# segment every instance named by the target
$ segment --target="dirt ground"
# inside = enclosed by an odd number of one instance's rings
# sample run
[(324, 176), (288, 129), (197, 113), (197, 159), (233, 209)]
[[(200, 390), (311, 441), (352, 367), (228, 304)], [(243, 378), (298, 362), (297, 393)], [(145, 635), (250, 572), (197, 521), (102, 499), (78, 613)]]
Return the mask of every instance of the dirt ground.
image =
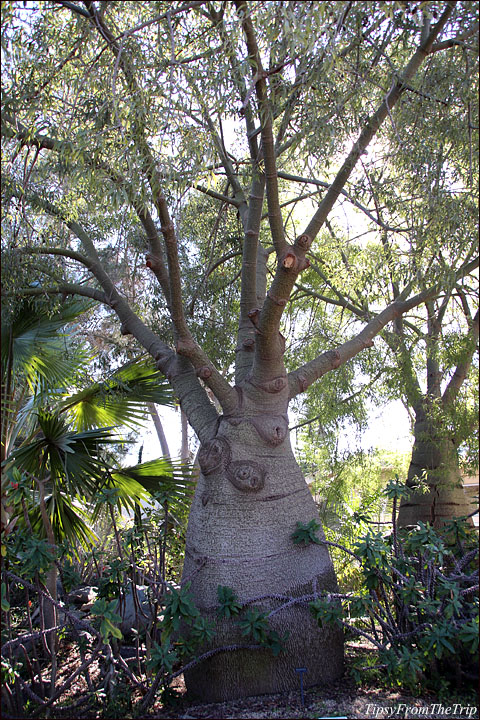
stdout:
[(381, 687), (376, 688), (371, 685), (357, 686), (348, 673), (348, 668), (358, 651), (357, 647), (348, 647), (346, 661), (347, 672), (341, 680), (329, 686), (320, 688), (311, 688), (305, 691), (303, 705), (300, 691), (265, 696), (261, 696), (221, 703), (199, 704), (189, 702), (182, 676), (176, 680), (176, 689), (180, 696), (177, 704), (169, 707), (162, 707), (157, 704), (149, 717), (158, 718), (162, 720), (217, 719), (288, 719), (360, 718), (364, 719), (409, 718), (478, 718), (478, 698), (452, 697), (439, 699), (433, 695), (425, 695), (421, 698)]
[[(254, 697), (222, 703), (189, 705), (186, 697), (180, 700), (177, 707), (155, 709), (149, 717), (165, 720), (212, 719), (251, 719), (302, 718), (306, 719), (339, 718), (426, 718), (478, 718), (478, 708), (468, 704), (464, 699), (452, 698), (441, 702), (435, 697), (416, 698), (397, 692), (384, 689), (358, 688), (348, 679), (325, 688), (308, 689), (305, 694), (303, 707), (300, 692), (294, 692)], [(182, 690), (182, 680), (177, 689)]]
[[(340, 681), (325, 687), (308, 688), (304, 693), (303, 704), (299, 685), (298, 691), (253, 697), (228, 702), (203, 704), (194, 701), (188, 694), (181, 674), (174, 682), (175, 696), (167, 706), (159, 696), (145, 718), (163, 720), (216, 719), (294, 719), (361, 718), (365, 720), (393, 718), (442, 718), (478, 718), (478, 698), (470, 696), (454, 696), (440, 699), (431, 694), (417, 697), (383, 687), (380, 679), (377, 687), (371, 680), (359, 687), (348, 673), (354, 659), (363, 658), (372, 650), (362, 644), (346, 643), (346, 673)], [(101, 720), (105, 718), (136, 718), (134, 707), (142, 699), (138, 692), (125, 688), (129, 701), (127, 705), (114, 703), (113, 708), (105, 698), (103, 709), (98, 705), (93, 709), (82, 703), (76, 706), (88, 690), (84, 679), (81, 675), (62, 697), (61, 705), (53, 705), (50, 718), (83, 718), (87, 720)], [(59, 681), (66, 678), (78, 667), (80, 659), (72, 647), (69, 653), (65, 652), (59, 664)], [(90, 666), (90, 678), (97, 684), (101, 671), (97, 661)], [(65, 707), (65, 703), (74, 705), (70, 708)]]

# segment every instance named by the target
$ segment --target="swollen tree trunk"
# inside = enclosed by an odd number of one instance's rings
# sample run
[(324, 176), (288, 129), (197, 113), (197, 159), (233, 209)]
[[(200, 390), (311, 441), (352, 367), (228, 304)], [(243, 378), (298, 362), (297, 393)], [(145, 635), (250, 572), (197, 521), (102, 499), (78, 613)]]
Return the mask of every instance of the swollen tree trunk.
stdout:
[(453, 518), (470, 515), (472, 508), (464, 489), (458, 462), (458, 447), (465, 438), (460, 428), (455, 428), (456, 436), (448, 428), (448, 418), (470, 369), (479, 334), (479, 312), (473, 318), (467, 312), (468, 332), (468, 348), (461, 358), (442, 394), (441, 383), (446, 371), (441, 371), (438, 359), (438, 344), (448, 299), (448, 295), (435, 313), (434, 303), (427, 303), (428, 317), (428, 334), (426, 366), (427, 374), (427, 393), (422, 398), (418, 379), (411, 374), (409, 384), (413, 408), (415, 413), (414, 444), (406, 485), (413, 487), (420, 481), (425, 481), (429, 489), (428, 493), (415, 492), (401, 503), (398, 521), (400, 525), (413, 525), (420, 521), (429, 523), (436, 527), (440, 527)]
[(401, 503), (398, 521), (401, 526), (413, 525), (419, 522), (428, 522), (436, 527), (440, 527), (453, 518), (468, 515), (471, 511), (470, 501), (464, 491), (458, 463), (458, 455), (454, 439), (450, 437), (421, 411), (417, 413), (414, 431), (415, 440), (406, 484), (411, 488), (423, 480), (429, 487), (428, 493), (413, 492), (411, 496)]
[[(291, 538), (297, 522), (305, 523), (318, 518), (316, 506), (293, 455), (288, 435), (287, 404), (284, 391), (280, 398), (245, 383), (239, 392), (240, 402), (235, 413), (220, 420), (216, 436), (202, 446), (199, 456), (201, 469), (188, 526), (183, 581), (189, 580), (201, 613), (215, 620), (218, 605), (217, 590), (219, 585), (231, 587), (241, 603), (269, 613), (295, 597), (337, 591), (334, 570), (325, 545), (296, 546)], [(305, 602), (299, 604), (292, 603), (269, 618), (270, 627), (281, 636), (288, 633), (283, 652), (275, 657), (270, 649), (247, 650), (237, 649), (219, 652), (185, 673), (188, 690), (206, 701), (221, 701), (243, 696), (299, 689), (299, 677), (296, 668), (306, 668), (305, 686), (332, 681), (341, 675), (343, 663), (343, 640), (341, 631), (332, 627), (320, 631)], [(212, 647), (255, 644), (254, 639), (242, 637), (236, 621), (217, 621), (217, 634)]]

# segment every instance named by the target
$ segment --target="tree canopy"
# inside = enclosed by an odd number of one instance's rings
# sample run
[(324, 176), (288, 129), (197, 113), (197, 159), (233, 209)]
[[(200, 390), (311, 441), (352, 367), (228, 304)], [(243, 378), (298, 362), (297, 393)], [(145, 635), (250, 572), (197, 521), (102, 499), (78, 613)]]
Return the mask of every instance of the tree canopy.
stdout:
[[(3, 104), (5, 216), (5, 282), (9, 291), (46, 292), (77, 293), (95, 298), (121, 315), (122, 332), (132, 332), (143, 347), (151, 348), (155, 338), (133, 321), (132, 310), (167, 343), (172, 337), (169, 321), (173, 318), (178, 349), (200, 369), (208, 366), (207, 384), (228, 405), (231, 394), (222, 377), (233, 369), (235, 306), (241, 311), (241, 327), (246, 326), (248, 313), (262, 304), (264, 279), (256, 283), (250, 267), (265, 262), (274, 279), (260, 323), (277, 327), (288, 297), (311, 242), (308, 277), (320, 283), (324, 302), (345, 308), (367, 322), (366, 330), (328, 356), (322, 344), (301, 370), (289, 377), (292, 396), (359, 351), (393, 317), (419, 304), (419, 295), (434, 297), (445, 283), (462, 284), (475, 263), (471, 230), (476, 159), (474, 148), (475, 7), (470, 3), (347, 3), (229, 4), (196, 2), (184, 4), (159, 3), (23, 5), (5, 2)], [(368, 248), (324, 223), (337, 200), (362, 213), (370, 238)], [(265, 183), (269, 229), (261, 220)], [(348, 278), (355, 286), (347, 299), (340, 291)], [(438, 234), (451, 238), (438, 257)], [(220, 372), (199, 347), (205, 344)], [(224, 334), (221, 346), (206, 336)], [(403, 99), (394, 119), (393, 107), (402, 95)], [(305, 212), (312, 212), (313, 219), (305, 225)], [(166, 357), (166, 347), (153, 351)], [(387, 316), (376, 317), (388, 305)], [(242, 279), (241, 295), (234, 289)], [(129, 309), (118, 309), (128, 299)]]

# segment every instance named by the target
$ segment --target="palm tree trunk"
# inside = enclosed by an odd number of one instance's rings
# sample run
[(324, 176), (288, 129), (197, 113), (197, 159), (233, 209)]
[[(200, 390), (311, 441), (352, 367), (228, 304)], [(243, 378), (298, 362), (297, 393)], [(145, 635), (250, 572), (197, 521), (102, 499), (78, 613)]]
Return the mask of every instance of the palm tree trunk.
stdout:
[(186, 414), (181, 410), (181, 459), (184, 461), (188, 461), (189, 459), (188, 432), (188, 420)]
[[(44, 486), (45, 480), (36, 480), (39, 488), (39, 504), (42, 519), (48, 542), (53, 555), (55, 554), (56, 546), (54, 531), (48, 514), (45, 499), (45, 488)], [(57, 635), (54, 630), (46, 636), (46, 638), (51, 655), (51, 667), (50, 696), (54, 695), (57, 671)], [(47, 574), (45, 585), (53, 600), (57, 601), (57, 581), (58, 573), (56, 564), (52, 556), (52, 564)], [(54, 628), (57, 624), (57, 615), (55, 606), (48, 600), (44, 598), (44, 609), (45, 629)]]
[(156, 431), (160, 444), (161, 450), (163, 457), (168, 458), (170, 457), (170, 453), (168, 445), (164, 431), (162, 423), (159, 416), (154, 403), (149, 403), (148, 406)]

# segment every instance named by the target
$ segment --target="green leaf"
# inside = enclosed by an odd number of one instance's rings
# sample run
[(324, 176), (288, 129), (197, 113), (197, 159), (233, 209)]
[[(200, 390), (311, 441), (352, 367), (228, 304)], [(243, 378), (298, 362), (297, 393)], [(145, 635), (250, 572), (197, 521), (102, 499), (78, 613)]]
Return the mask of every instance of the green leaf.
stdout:
[(2, 611), (7, 612), (10, 610), (10, 604), (6, 596), (7, 592), (6, 583), (2, 581), (1, 586), (1, 607)]
[(217, 590), (217, 597), (219, 604), (217, 611), (218, 617), (230, 619), (229, 618), (240, 613), (242, 606), (239, 602), (237, 597), (232, 589), (227, 586), (218, 585)]
[(473, 654), (477, 652), (479, 647), (479, 620), (478, 615), (462, 625), (457, 636), (459, 640), (467, 646), (469, 652)]
[(167, 673), (171, 673), (174, 665), (179, 659), (175, 650), (171, 650), (169, 645), (160, 645), (155, 642), (152, 647), (151, 651), (150, 658), (147, 662), (147, 668), (151, 671), (157, 673), (162, 670)]
[(311, 612), (321, 627), (330, 624), (336, 624), (340, 619), (342, 615), (342, 608), (340, 603), (329, 599), (318, 598), (318, 599), (310, 603), (309, 606)]
[(122, 634), (119, 628), (115, 626), (121, 622), (121, 616), (115, 612), (118, 603), (116, 599), (109, 602), (104, 598), (97, 598), (90, 609), (90, 614), (100, 620), (100, 632), (104, 641), (107, 642), (110, 636), (120, 639), (122, 638)]
[(169, 383), (155, 367), (152, 360), (141, 357), (126, 364), (101, 382), (97, 382), (65, 399), (60, 406), (60, 410), (66, 411), (74, 427), (78, 430), (90, 429), (101, 426), (117, 427), (123, 425), (134, 428), (145, 421), (146, 403), (155, 403), (167, 406), (173, 406), (173, 395)]
[(243, 618), (238, 622), (241, 629), (242, 635), (246, 636), (251, 635), (255, 641), (259, 642), (264, 645), (268, 643), (269, 626), (266, 613), (253, 608), (248, 610)]
[(296, 523), (296, 530), (293, 532), (292, 537), (294, 543), (306, 546), (313, 543), (319, 544), (321, 542), (315, 534), (320, 528), (320, 524), (314, 519), (313, 519), (306, 524), (299, 522)]

